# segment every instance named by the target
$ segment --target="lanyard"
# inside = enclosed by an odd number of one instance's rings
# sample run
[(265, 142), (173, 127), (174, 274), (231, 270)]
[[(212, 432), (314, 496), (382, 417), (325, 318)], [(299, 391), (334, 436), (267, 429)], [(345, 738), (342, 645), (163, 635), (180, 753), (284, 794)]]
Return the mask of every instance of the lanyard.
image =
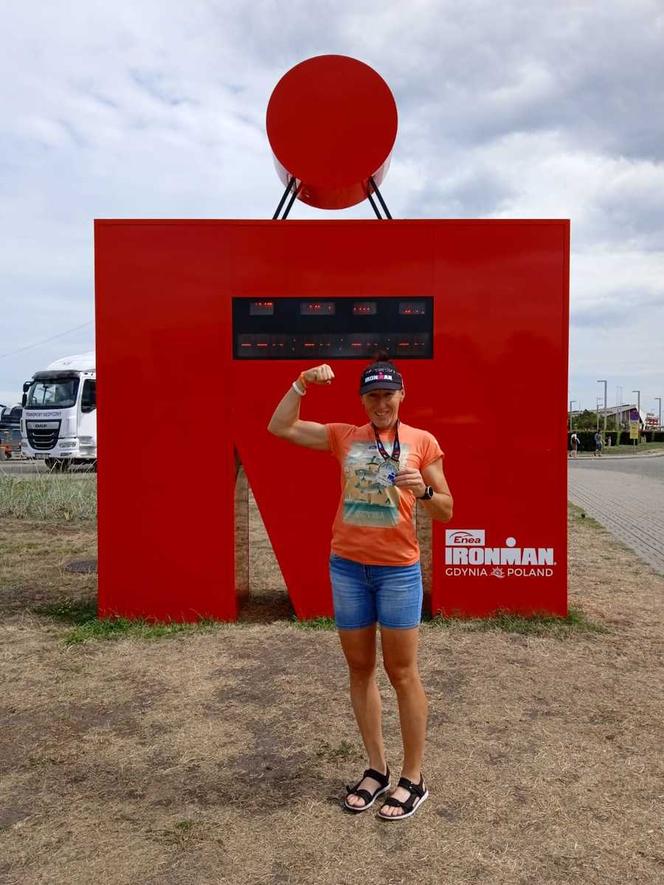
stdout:
[(381, 456), (385, 461), (392, 460), (398, 464), (400, 459), (400, 445), (398, 433), (399, 420), (397, 420), (395, 427), (395, 436), (393, 444), (392, 453), (388, 454), (379, 436), (378, 430), (372, 422), (372, 427), (374, 431), (376, 442), (376, 446)]

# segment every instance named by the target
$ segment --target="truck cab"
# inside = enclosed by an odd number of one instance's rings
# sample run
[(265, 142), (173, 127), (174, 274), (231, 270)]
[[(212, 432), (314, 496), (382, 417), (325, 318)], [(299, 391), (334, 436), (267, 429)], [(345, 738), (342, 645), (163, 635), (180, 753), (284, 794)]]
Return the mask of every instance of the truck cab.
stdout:
[(20, 455), (21, 449), (21, 419), (22, 409), (21, 405), (16, 405), (12, 407), (0, 404), (0, 460), (8, 459), (16, 455)]
[(97, 449), (96, 422), (96, 386), (95, 353), (91, 352), (60, 359), (34, 374), (32, 379), (23, 385), (23, 411), (21, 423), (21, 451), (25, 457), (44, 460), (49, 468), (67, 470), (71, 464), (86, 464), (96, 467)]

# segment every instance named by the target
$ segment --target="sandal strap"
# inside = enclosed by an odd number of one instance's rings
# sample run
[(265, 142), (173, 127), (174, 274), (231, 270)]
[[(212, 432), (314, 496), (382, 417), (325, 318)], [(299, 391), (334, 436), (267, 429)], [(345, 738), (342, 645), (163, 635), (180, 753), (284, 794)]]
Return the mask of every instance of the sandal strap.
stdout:
[[(390, 776), (389, 766), (385, 774), (371, 768), (366, 769), (362, 777), (354, 786), (346, 784), (347, 795), (356, 794), (364, 798), (367, 803), (374, 799), (377, 792), (389, 784)], [(367, 776), (379, 781), (379, 785), (373, 793), (364, 788), (360, 788), (360, 785)]]
[[(348, 795), (354, 794), (361, 798), (365, 800), (365, 804), (367, 804), (373, 800), (374, 795), (364, 788), (359, 789), (351, 790)], [(356, 807), (361, 807), (360, 805)]]
[(422, 786), (413, 782), (407, 778), (403, 777), (399, 779), (398, 785), (408, 790), (411, 794), (415, 794), (421, 798), (424, 794), (425, 790), (424, 791), (423, 779), (421, 775), (421, 782)]
[[(411, 794), (406, 801), (398, 800), (391, 796), (384, 802), (384, 806), (400, 807), (405, 811), (411, 811), (416, 802), (416, 795)], [(417, 801), (419, 803), (419, 798)]]
[(370, 777), (378, 781), (383, 787), (388, 783), (390, 779), (390, 775), (389, 766), (388, 766), (385, 774), (382, 773), (372, 768), (369, 768), (365, 770), (363, 779), (367, 777)]

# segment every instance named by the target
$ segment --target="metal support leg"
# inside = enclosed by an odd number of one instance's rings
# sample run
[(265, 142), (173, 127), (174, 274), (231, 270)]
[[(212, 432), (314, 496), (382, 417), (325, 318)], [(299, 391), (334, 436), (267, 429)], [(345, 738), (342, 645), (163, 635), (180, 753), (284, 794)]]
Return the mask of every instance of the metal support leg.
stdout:
[(370, 191), (367, 192), (367, 197), (376, 215), (379, 220), (383, 220), (379, 210), (374, 200)]
[(280, 200), (275, 212), (273, 216), (273, 220), (276, 220), (279, 216), (279, 214), (288, 196), (295, 181), (295, 177), (289, 177), (288, 183), (284, 192)]
[(369, 177), (369, 181), (384, 211), (387, 218), (388, 219), (392, 220), (392, 217), (387, 206), (373, 177)]
[(299, 193), (302, 186), (302, 182), (294, 189), (290, 199), (283, 214), (282, 220), (288, 219), (287, 218), (294, 202)]

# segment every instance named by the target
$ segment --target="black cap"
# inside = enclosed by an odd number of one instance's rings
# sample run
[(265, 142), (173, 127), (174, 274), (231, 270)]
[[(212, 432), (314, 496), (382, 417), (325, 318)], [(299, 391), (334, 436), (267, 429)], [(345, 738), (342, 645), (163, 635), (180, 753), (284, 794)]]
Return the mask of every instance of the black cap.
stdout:
[(397, 390), (403, 388), (403, 382), (402, 377), (395, 367), (389, 362), (385, 361), (378, 361), (369, 366), (363, 371), (360, 382), (360, 396), (372, 390), (377, 389)]

